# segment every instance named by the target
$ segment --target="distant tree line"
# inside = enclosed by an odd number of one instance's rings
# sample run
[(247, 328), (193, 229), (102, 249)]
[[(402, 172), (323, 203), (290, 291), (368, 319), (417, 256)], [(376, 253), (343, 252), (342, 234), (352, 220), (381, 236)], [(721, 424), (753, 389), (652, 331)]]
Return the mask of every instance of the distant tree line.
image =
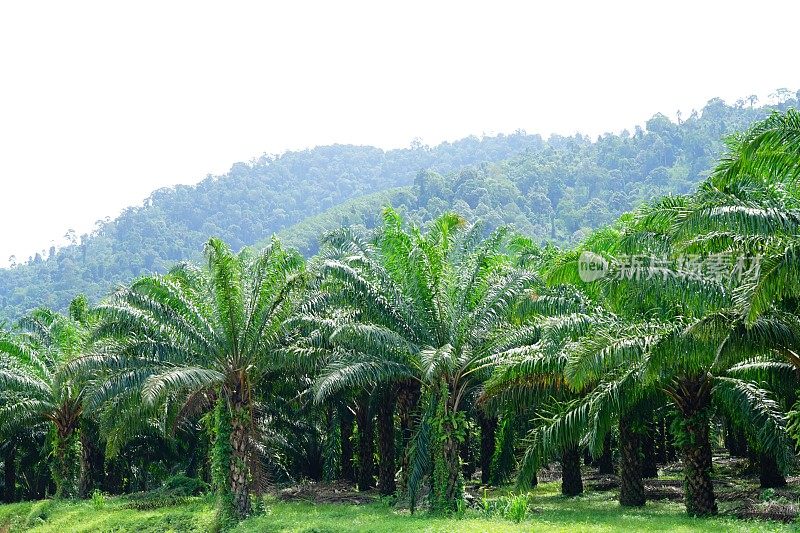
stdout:
[(66, 234), (71, 245), (37, 254), (13, 268), (0, 270), (0, 319), (14, 320), (40, 304), (63, 311), (78, 292), (95, 301), (116, 285), (144, 274), (166, 272), (175, 262), (198, 257), (197, 251), (210, 236), (219, 236), (235, 249), (262, 242), (275, 232), (306, 255), (316, 252), (320, 234), (341, 225), (376, 226), (378, 207), (390, 204), (412, 221), (423, 224), (451, 209), (469, 218), (486, 220), (487, 232), (507, 223), (539, 242), (577, 243), (593, 229), (660, 194), (688, 192), (705, 177), (723, 148), (721, 137), (764, 117), (772, 108), (785, 109), (798, 102), (788, 91), (777, 96), (782, 103), (760, 108), (745, 100), (729, 106), (718, 98), (676, 123), (658, 114), (632, 132), (603, 135), (594, 140), (584, 136), (542, 138), (522, 132), (494, 137), (470, 138), (429, 148), (414, 142), (411, 148), (387, 151), (371, 147), (335, 145), (259, 158), (248, 163), (236, 163), (225, 176), (210, 176), (195, 186), (180, 186), (156, 190), (141, 206), (127, 208), (117, 219), (100, 221), (90, 235)]

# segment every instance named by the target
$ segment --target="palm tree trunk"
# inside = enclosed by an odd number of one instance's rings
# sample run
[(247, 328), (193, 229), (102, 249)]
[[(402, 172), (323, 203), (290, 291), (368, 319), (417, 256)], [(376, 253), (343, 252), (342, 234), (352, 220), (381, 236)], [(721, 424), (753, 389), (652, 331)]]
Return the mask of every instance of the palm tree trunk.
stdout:
[(634, 430), (633, 421), (627, 417), (621, 417), (619, 423), (620, 473), (620, 490), (619, 501), (621, 506), (644, 506), (646, 500), (641, 468), (640, 443), (640, 435)]
[(670, 425), (665, 421), (665, 439), (664, 443), (666, 456), (666, 462), (675, 462), (677, 459), (677, 451), (676, 446), (672, 432), (670, 429)]
[(704, 516), (717, 514), (717, 508), (711, 473), (711, 450), (710, 446), (708, 420), (702, 421), (688, 421), (686, 426), (687, 434), (687, 442), (683, 448), (683, 457), (685, 472), (685, 481), (686, 491), (685, 498), (687, 513), (691, 516)]
[(743, 431), (730, 422), (726, 420), (724, 426), (724, 444), (731, 457), (747, 457), (748, 453), (746, 436)]
[(759, 455), (759, 472), (760, 488), (776, 488), (786, 486), (786, 479), (778, 467), (777, 461), (774, 456), (763, 453)]
[(314, 481), (320, 481), (323, 476), (325, 466), (324, 451), (324, 447), (318, 431), (314, 430), (308, 437), (307, 443), (305, 447), (305, 458), (300, 468), (300, 472), (304, 478)]
[(200, 438), (203, 434), (197, 431), (192, 431), (189, 435), (187, 445), (190, 455), (189, 462), (186, 469), (186, 475), (189, 477), (202, 479), (208, 482), (208, 478), (204, 478), (204, 468), (208, 455), (208, 451), (206, 442)]
[(123, 494), (123, 462), (117, 455), (117, 457), (110, 459), (107, 470), (107, 474), (104, 478), (102, 487), (103, 491), (112, 494)]
[(339, 413), (341, 448), (341, 476), (343, 480), (353, 482), (356, 480), (353, 466), (353, 457), (354, 453), (352, 440), (354, 419), (352, 411), (345, 405), (340, 407)]
[(134, 484), (135, 477), (134, 473), (133, 462), (129, 457), (124, 460), (124, 473), (122, 481), (122, 492), (126, 494), (132, 493), (136, 491)]
[(588, 447), (584, 447), (583, 450), (583, 464), (586, 466), (595, 466), (595, 461), (591, 454), (591, 452)]
[(369, 407), (369, 396), (363, 396), (358, 402), (356, 408), (356, 421), (358, 428), (359, 437), (358, 448), (359, 469), (358, 474), (358, 484), (359, 490), (367, 490), (373, 488), (375, 483), (374, 478), (374, 430)]
[(220, 395), (215, 410), (215, 437), (212, 453), (212, 476), (217, 498), (217, 529), (224, 529), (248, 515), (251, 509), (247, 460), (249, 440), (248, 435), (249, 425), (248, 421), (249, 411), (238, 394), (234, 394), (232, 398)]
[(613, 461), (613, 452), (611, 434), (608, 432), (604, 440), (602, 453), (596, 462), (599, 474), (608, 475), (612, 475), (615, 473)]
[(248, 425), (245, 414), (247, 411), (244, 405), (235, 405), (231, 422), (232, 426), (230, 440), (231, 447), (230, 474), (230, 486), (234, 509), (238, 518), (244, 518), (251, 513), (250, 486), (248, 476), (248, 451), (249, 444)]
[(395, 493), (396, 489), (395, 472), (395, 432), (394, 419), (395, 395), (392, 387), (387, 387), (380, 397), (377, 416), (378, 422), (378, 444), (380, 461), (379, 470), (379, 489), (381, 495), (390, 495)]
[(481, 434), (480, 465), (481, 471), (481, 483), (485, 485), (489, 484), (491, 477), (491, 464), (495, 449), (495, 434), (497, 426), (497, 417), (490, 417), (479, 411), (478, 418), (480, 426)]
[(104, 464), (103, 450), (98, 446), (98, 441), (99, 437), (96, 425), (90, 421), (85, 419), (81, 421), (80, 433), (81, 451), (81, 468), (79, 486), (79, 497), (83, 499), (90, 497), (95, 488), (102, 485), (103, 468)]
[(143, 456), (139, 458), (137, 468), (140, 473), (139, 480), (139, 492), (146, 492), (151, 489), (148, 484), (149, 479), (148, 472), (148, 466), (149, 462), (147, 458)]
[(666, 464), (667, 460), (667, 442), (668, 434), (666, 428), (666, 423), (664, 417), (658, 417), (656, 421), (656, 462), (659, 464)]
[(322, 444), (323, 448), (323, 458), (322, 479), (327, 482), (331, 482), (336, 480), (339, 474), (338, 469), (340, 437), (338, 430), (338, 422), (336, 419), (333, 402), (328, 401), (325, 406), (325, 424)]
[(447, 503), (447, 511), (456, 511), (457, 504), (463, 497), (463, 493), (462, 473), (460, 467), (460, 462), (459, 447), (457, 441), (452, 438), (447, 438), (443, 444), (443, 457), (447, 471), (447, 475), (446, 488), (443, 497), (443, 501)]
[(56, 487), (55, 498), (71, 498), (75, 496), (76, 488), (76, 470), (75, 466), (77, 462), (75, 455), (74, 444), (74, 428), (70, 427), (59, 427), (57, 430), (54, 454), (55, 460), (53, 467), (53, 477)]
[(398, 388), (398, 394), (397, 398), (401, 437), (402, 441), (401, 460), (400, 492), (405, 494), (407, 491), (410, 463), (411, 452), (410, 445), (412, 440), (414, 429), (413, 413), (417, 408), (420, 396), (420, 387), (419, 382), (413, 381), (408, 381), (400, 384)]
[(498, 434), (497, 434), (494, 454), (491, 465), (491, 475), (490, 482), (494, 485), (499, 485), (507, 481), (512, 474), (514, 466), (514, 449), (516, 441), (515, 430), (515, 422), (511, 416), (505, 416), (498, 426)]
[(643, 458), (642, 467), (642, 476), (645, 478), (658, 478), (658, 472), (655, 437), (655, 428), (648, 422), (641, 438), (641, 450)]
[(472, 479), (473, 475), (475, 474), (476, 468), (474, 455), (472, 450), (471, 431), (467, 430), (465, 433), (464, 438), (460, 446), (460, 454), (462, 469), (462, 475), (464, 479), (468, 480)]
[(714, 515), (718, 512), (711, 473), (712, 459), (709, 435), (709, 422), (708, 407), (710, 403), (710, 386), (706, 376), (689, 376), (683, 378), (679, 384), (677, 396), (682, 416), (683, 444), (682, 449), (685, 483), (685, 502), (687, 513), (691, 516), (703, 516)]
[(431, 512), (449, 514), (456, 511), (460, 502), (463, 502), (463, 484), (455, 422), (460, 416), (451, 402), (451, 393), (447, 383), (443, 380), (439, 386), (438, 395), (432, 397), (437, 406), (433, 423), (435, 427), (431, 432), (433, 471), (431, 482), (430, 505)]
[(581, 475), (581, 453), (580, 448), (576, 445), (569, 445), (562, 453), (561, 465), (562, 467), (562, 494), (566, 496), (577, 496), (583, 492), (583, 487)]
[(3, 502), (8, 503), (12, 503), (16, 501), (16, 447), (12, 442), (8, 442), (3, 459), (4, 465), (4, 483)]

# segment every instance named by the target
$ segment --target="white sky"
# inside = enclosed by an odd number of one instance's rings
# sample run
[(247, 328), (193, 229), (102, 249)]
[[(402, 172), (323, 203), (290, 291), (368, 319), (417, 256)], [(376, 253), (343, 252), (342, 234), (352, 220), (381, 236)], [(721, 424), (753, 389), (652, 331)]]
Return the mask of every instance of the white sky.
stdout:
[(2, 0), (0, 14), (0, 266), (14, 253), (20, 261), (52, 244), (61, 244), (67, 228), (89, 232), (95, 221), (141, 201), (156, 187), (200, 181), (207, 173), (224, 173), (232, 163), (269, 153), (333, 143), (373, 144), (386, 148), (407, 146), (415, 136), (430, 144), (476, 134), (525, 130), (542, 134), (615, 131), (641, 124), (655, 112), (691, 111), (717, 95), (731, 101), (756, 93), (763, 99), (777, 88), (800, 89), (796, 24), (800, 17), (799, 2), (600, 2), (596, 1), (508, 2), (279, 2), (280, 6), (259, 2), (106, 2)]

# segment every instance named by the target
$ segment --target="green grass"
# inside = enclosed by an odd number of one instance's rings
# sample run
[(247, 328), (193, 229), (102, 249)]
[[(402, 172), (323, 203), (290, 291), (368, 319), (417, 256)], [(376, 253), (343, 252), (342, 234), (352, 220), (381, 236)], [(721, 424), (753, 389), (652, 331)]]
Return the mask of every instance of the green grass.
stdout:
[[(284, 532), (323, 533), (420, 531), (425, 532), (570, 532), (667, 531), (671, 533), (705, 531), (717, 533), (753, 531), (796, 531), (796, 526), (765, 522), (749, 522), (729, 518), (693, 519), (685, 516), (681, 503), (652, 502), (640, 510), (621, 510), (611, 492), (594, 492), (575, 499), (566, 499), (558, 495), (558, 484), (546, 484), (536, 489), (532, 503), (532, 513), (519, 524), (500, 518), (485, 518), (478, 509), (470, 509), (462, 519), (431, 518), (422, 513), (412, 516), (406, 512), (396, 511), (383, 502), (366, 505), (317, 504), (268, 500), (265, 514), (243, 522), (234, 530), (238, 532)], [(137, 511), (126, 508), (125, 498), (108, 498), (99, 505), (92, 502), (54, 502), (48, 501), (0, 506), (0, 532), (28, 531), (46, 533), (63, 533), (99, 531), (127, 531), (141, 533), (173, 531), (207, 531), (213, 522), (213, 507), (211, 498), (191, 498), (185, 504), (148, 511)]]
[(145, 511), (138, 511), (127, 508), (128, 501), (123, 498), (107, 498), (102, 507), (90, 500), (77, 502), (57, 502), (50, 500), (20, 503), (0, 506), (0, 533), (23, 531), (46, 533), (113, 532), (162, 533), (171, 531), (175, 532), (208, 531), (213, 523), (213, 508), (209, 498), (189, 498), (184, 504)]

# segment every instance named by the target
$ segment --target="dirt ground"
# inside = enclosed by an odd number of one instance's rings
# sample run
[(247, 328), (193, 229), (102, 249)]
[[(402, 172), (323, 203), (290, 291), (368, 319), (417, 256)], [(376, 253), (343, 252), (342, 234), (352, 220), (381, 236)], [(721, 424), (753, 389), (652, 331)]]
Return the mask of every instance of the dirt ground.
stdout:
[[(740, 518), (775, 520), (786, 522), (793, 522), (800, 513), (800, 477), (787, 477), (787, 486), (768, 490), (760, 488), (757, 474), (747, 460), (720, 456), (714, 458), (714, 483), (721, 514), (730, 515)], [(354, 484), (343, 482), (304, 482), (281, 487), (273, 487), (272, 491), (281, 501), (304, 501), (319, 503), (363, 504), (373, 502), (379, 497), (377, 490), (359, 491)], [(661, 468), (657, 479), (645, 479), (646, 498), (651, 501), (665, 500), (679, 502), (683, 500), (682, 468), (679, 461)], [(617, 475), (600, 475), (593, 467), (584, 467), (583, 477), (585, 489), (589, 491), (616, 492), (620, 486)], [(476, 480), (466, 482), (467, 502), (479, 502), (483, 493), (483, 487)], [(538, 472), (539, 482), (559, 481), (561, 469), (555, 464)], [(481, 477), (479, 471), (474, 479)]]

